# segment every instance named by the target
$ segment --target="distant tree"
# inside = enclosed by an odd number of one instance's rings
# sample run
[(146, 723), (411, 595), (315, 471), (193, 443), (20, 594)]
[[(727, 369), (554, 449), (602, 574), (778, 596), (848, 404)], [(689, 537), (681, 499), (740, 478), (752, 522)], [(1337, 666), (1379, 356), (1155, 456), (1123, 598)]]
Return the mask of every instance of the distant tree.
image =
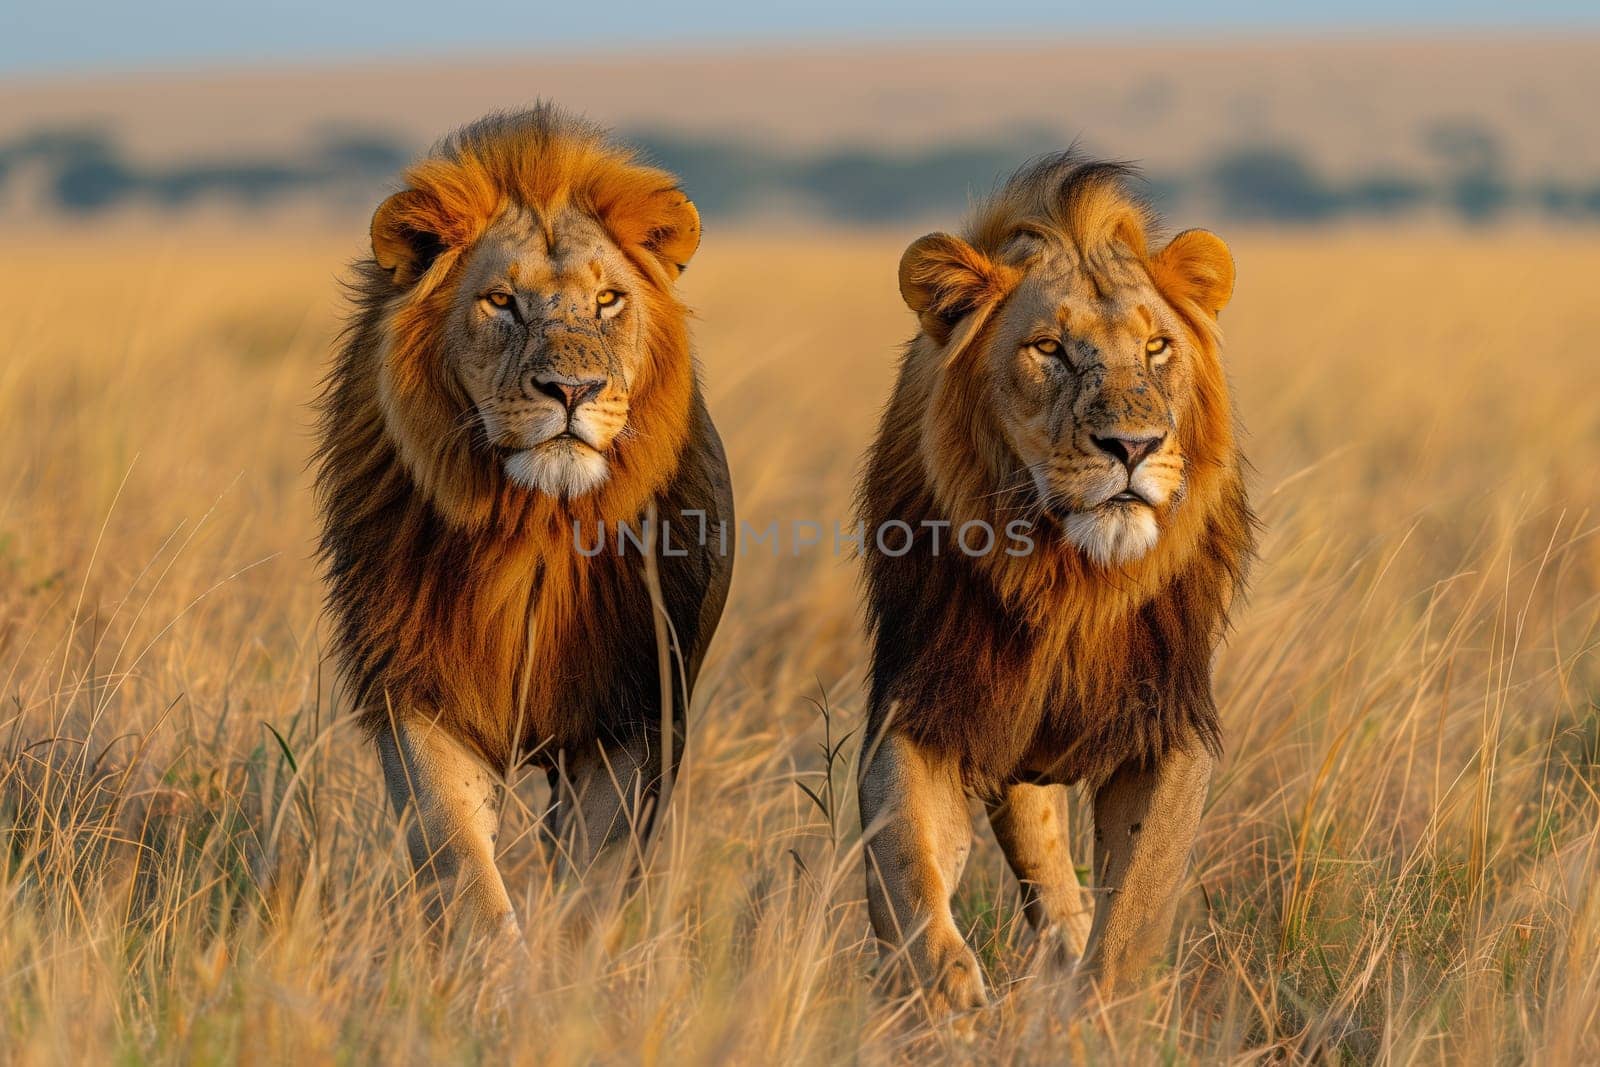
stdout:
[(641, 148), (649, 159), (677, 175), (701, 212), (711, 216), (736, 214), (749, 208), (765, 194), (770, 194), (780, 187), (785, 166), (780, 159), (757, 144), (719, 139), (692, 138), (658, 131), (629, 133), (625, 139)]
[(1600, 216), (1600, 185), (1566, 184), (1548, 182), (1540, 185), (1534, 190), (1532, 200), (1546, 214), (1563, 219), (1592, 219)]
[(1422, 133), (1423, 145), (1440, 161), (1446, 172), (1444, 198), (1466, 222), (1483, 222), (1498, 217), (1511, 203), (1511, 188), (1504, 176), (1503, 153), (1498, 135), (1480, 120), (1472, 118), (1449, 118), (1435, 121), (1425, 126)]
[(1396, 174), (1379, 174), (1357, 180), (1341, 193), (1341, 209), (1345, 214), (1370, 215), (1389, 217), (1405, 214), (1415, 209), (1432, 197), (1432, 192), (1424, 182)]
[(1340, 198), (1306, 163), (1300, 155), (1288, 147), (1267, 145), (1241, 148), (1225, 152), (1213, 166), (1210, 177), (1224, 214), (1235, 219), (1274, 221), (1321, 221), (1333, 216), (1341, 207)]
[(70, 212), (90, 213), (109, 209), (138, 194), (142, 183), (138, 175), (106, 146), (68, 153), (54, 162), (53, 194), (59, 206)]

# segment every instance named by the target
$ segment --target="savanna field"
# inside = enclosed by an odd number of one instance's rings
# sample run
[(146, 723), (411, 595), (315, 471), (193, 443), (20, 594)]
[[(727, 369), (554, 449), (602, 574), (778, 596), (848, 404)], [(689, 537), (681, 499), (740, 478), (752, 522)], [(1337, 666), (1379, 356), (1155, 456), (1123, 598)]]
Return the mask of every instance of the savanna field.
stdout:
[(427, 933), (373, 753), (344, 716), (325, 651), (307, 464), (314, 392), (341, 314), (337, 278), (363, 238), (360, 225), (333, 237), (83, 236), (11, 241), (0, 276), (0, 1062), (904, 1063), (945, 1055), (1006, 1063), (1264, 1061), (1593, 1063), (1600, 1059), (1600, 381), (1599, 237), (1543, 231), (1237, 233), (1238, 291), (1222, 322), (1265, 536), (1251, 591), (1216, 667), (1226, 738), (1165, 972), (1118, 1001), (1073, 1001), (1066, 986), (1026, 982), (1028, 935), (1014, 882), (982, 829), (955, 909), (1002, 999), (963, 1031), (927, 1027), (918, 1002), (879, 994), (865, 908), (853, 784), (865, 665), (853, 560), (833, 554), (831, 523), (847, 521), (852, 483), (911, 321), (894, 288), (903, 236), (729, 235), (713, 226), (685, 282), (711, 407), (728, 447), (742, 520), (822, 523), (820, 547), (748, 545), (691, 713), (689, 760), (636, 888), (552, 886), (532, 828), (545, 791), (530, 778), (507, 801), (501, 862), (528, 935), (531, 961), (507, 991), (486, 987), (476, 955)]

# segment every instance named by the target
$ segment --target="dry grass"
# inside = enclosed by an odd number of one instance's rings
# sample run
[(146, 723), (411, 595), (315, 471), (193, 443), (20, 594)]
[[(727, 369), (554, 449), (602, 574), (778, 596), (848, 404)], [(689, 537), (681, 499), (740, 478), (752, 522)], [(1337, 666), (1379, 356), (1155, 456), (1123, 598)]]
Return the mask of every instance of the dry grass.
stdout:
[[(323, 659), (305, 472), (310, 396), (338, 314), (334, 279), (347, 246), (187, 239), (12, 249), (0, 271), (0, 834), (0, 1061), (175, 1060), (893, 1062), (947, 1050), (1010, 1062), (1244, 1060), (1330, 1052), (1354, 1060), (1594, 1062), (1600, 1055), (1600, 664), (1593, 652), (1600, 620), (1600, 394), (1594, 374), (1600, 241), (1548, 236), (1260, 236), (1237, 241), (1241, 292), (1225, 321), (1267, 535), (1255, 586), (1217, 670), (1230, 750), (1215, 783), (1168, 975), (1122, 1002), (1073, 1008), (1061, 989), (1022, 983), (965, 1038), (919, 1028), (915, 1006), (874, 995), (846, 744), (834, 769), (831, 822), (797, 786), (822, 786), (825, 706), (835, 741), (861, 721), (863, 656), (851, 563), (826, 552), (746, 554), (692, 718), (690, 761), (664, 838), (639, 889), (618, 906), (549, 887), (523, 808), (514, 806), (506, 864), (533, 961), (507, 998), (484, 997), (475, 957), (424, 936), (372, 756), (342, 719)], [(909, 322), (892, 288), (898, 243), (880, 239), (787, 242), (714, 235), (687, 280), (714, 409), (730, 448), (743, 517), (755, 522), (844, 518), (849, 486)], [(998, 985), (1023, 968), (1016, 895), (993, 843), (981, 838), (957, 906)]]

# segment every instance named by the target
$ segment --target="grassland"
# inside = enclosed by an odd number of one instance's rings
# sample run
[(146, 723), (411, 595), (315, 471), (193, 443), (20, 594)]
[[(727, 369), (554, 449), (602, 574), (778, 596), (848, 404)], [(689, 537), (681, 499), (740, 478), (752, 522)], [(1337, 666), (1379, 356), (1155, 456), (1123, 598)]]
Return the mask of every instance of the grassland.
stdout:
[[(324, 656), (305, 465), (312, 394), (338, 317), (337, 273), (356, 243), (225, 237), (43, 240), (9, 248), (0, 277), (0, 1062), (895, 1062), (946, 1053), (1012, 1063), (1250, 1061), (1329, 1054), (1354, 1061), (1579, 1063), (1600, 1060), (1600, 538), (1600, 302), (1600, 242), (1591, 236), (1360, 234), (1240, 237), (1241, 286), (1224, 324), (1267, 537), (1252, 594), (1217, 665), (1229, 750), (1214, 785), (1167, 972), (1118, 1002), (1072, 1004), (1064, 988), (1021, 982), (965, 1036), (923, 1027), (915, 1004), (874, 993), (850, 784), (853, 735), (831, 768), (821, 751), (861, 723), (863, 658), (852, 563), (827, 551), (746, 555), (692, 714), (690, 762), (644, 880), (627, 899), (552, 888), (529, 832), (539, 792), (526, 782), (509, 805), (504, 864), (530, 939), (531, 964), (503, 997), (485, 989), (476, 957), (425, 935), (372, 755), (343, 717)], [(713, 409), (728, 444), (744, 518), (843, 520), (856, 465), (910, 321), (894, 294), (895, 239), (713, 236), (686, 280)], [(1026, 969), (1018, 901), (993, 842), (980, 837), (957, 908), (998, 988)]]

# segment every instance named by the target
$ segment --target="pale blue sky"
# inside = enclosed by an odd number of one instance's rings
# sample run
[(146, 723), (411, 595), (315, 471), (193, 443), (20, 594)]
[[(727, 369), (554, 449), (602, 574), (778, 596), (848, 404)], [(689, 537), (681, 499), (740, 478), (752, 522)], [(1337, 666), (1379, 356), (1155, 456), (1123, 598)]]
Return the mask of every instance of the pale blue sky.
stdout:
[(1300, 4), (1278, 0), (1145, 0), (1138, 2), (935, 0), (879, 4), (850, 0), (737, 4), (704, 0), (544, 0), (540, 2), (493, 0), (262, 0), (244, 3), (207, 0), (0, 0), (0, 72), (69, 72), (487, 51), (541, 50), (574, 45), (588, 51), (661, 44), (677, 47), (745, 41), (830, 41), (1093, 34), (1141, 32), (1289, 33), (1328, 29), (1353, 32), (1394, 30), (1439, 31), (1503, 28), (1539, 30), (1600, 26), (1598, 0), (1349, 0)]

